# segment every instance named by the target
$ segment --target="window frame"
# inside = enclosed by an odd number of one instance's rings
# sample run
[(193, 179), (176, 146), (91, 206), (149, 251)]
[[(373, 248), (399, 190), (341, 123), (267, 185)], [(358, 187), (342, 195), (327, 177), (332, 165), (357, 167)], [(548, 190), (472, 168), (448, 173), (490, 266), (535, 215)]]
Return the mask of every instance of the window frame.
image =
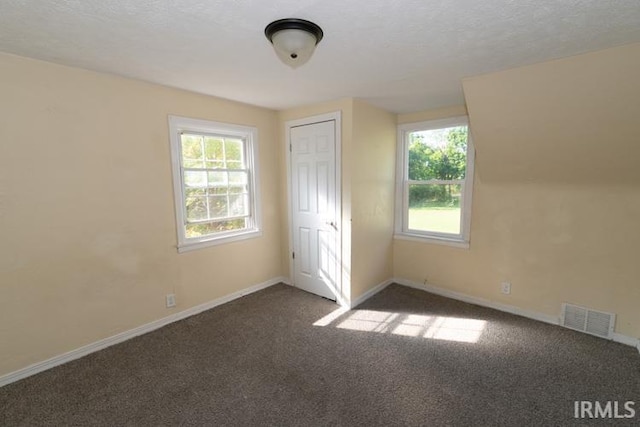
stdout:
[[(262, 236), (262, 230), (259, 186), (257, 185), (258, 169), (258, 128), (252, 127), (170, 115), (169, 124), (175, 213), (178, 241), (177, 248), (179, 253), (197, 249)], [(190, 238), (186, 236), (186, 212), (185, 189), (183, 178), (183, 168), (181, 144), (181, 133), (187, 133), (218, 136), (243, 139), (244, 145), (245, 166), (248, 171), (249, 213), (247, 217), (247, 227), (240, 230), (233, 230), (217, 232), (212, 234)]]
[[(473, 189), (475, 154), (469, 123), (468, 116), (458, 116), (454, 117), (398, 125), (397, 140), (395, 224), (394, 238), (446, 245), (464, 248), (469, 248), (470, 239), (471, 212)], [(411, 182), (408, 178), (408, 172), (409, 160), (408, 156), (409, 142), (409, 134), (413, 132), (440, 129), (456, 126), (468, 126), (466, 170), (461, 198), (460, 234), (455, 234), (416, 230), (409, 230), (408, 226), (409, 202), (409, 193), (408, 189)]]

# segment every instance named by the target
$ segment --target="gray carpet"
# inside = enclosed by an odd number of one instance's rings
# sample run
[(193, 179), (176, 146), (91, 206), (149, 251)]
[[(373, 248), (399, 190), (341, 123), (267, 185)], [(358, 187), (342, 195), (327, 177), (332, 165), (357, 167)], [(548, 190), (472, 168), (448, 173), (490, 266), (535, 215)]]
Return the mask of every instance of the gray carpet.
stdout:
[[(334, 303), (284, 285), (280, 284), (0, 389), (0, 426), (29, 425), (119, 425), (141, 426), (176, 425), (379, 426), (444, 425), (593, 425), (593, 421), (573, 419), (574, 400), (635, 401), (640, 412), (640, 356), (636, 349), (554, 326), (452, 300), (394, 284), (360, 306), (323, 326), (312, 325), (338, 308)], [(633, 420), (615, 420), (615, 425), (640, 424), (640, 413)]]

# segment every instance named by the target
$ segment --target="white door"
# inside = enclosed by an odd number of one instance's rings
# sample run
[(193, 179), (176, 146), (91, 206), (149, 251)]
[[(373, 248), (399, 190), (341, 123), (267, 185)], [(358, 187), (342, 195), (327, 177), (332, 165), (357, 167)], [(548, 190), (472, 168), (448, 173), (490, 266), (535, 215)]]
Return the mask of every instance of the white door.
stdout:
[(292, 216), (293, 265), (294, 285), (306, 291), (334, 300), (340, 291), (338, 246), (339, 208), (336, 202), (336, 122), (332, 120), (290, 128)]

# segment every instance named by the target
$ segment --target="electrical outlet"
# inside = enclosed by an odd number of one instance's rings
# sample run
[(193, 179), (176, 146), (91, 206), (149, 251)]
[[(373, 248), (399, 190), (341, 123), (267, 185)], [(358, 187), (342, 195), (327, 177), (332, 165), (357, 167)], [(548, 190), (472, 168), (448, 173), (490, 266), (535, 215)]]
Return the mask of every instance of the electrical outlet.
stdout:
[(502, 282), (501, 285), (501, 292), (504, 294), (510, 294), (511, 292), (511, 283), (507, 282)]
[(176, 303), (175, 294), (167, 294), (166, 297), (166, 308), (175, 307)]

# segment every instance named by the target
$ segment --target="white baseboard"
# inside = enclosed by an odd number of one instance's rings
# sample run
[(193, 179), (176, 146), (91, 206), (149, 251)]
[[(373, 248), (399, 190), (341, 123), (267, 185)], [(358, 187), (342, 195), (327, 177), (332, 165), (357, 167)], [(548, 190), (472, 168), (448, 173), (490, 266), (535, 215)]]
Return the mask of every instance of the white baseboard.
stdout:
[[(338, 294), (334, 293), (335, 298), (336, 296), (335, 302), (340, 306), (348, 309), (352, 308), (348, 300), (348, 298), (345, 298), (341, 293), (341, 292), (336, 293)], [(295, 288), (297, 288), (293, 283), (291, 279), (289, 278), (283, 277), (282, 279), (282, 283), (286, 284)]]
[[(560, 317), (522, 309), (515, 306), (500, 303), (441, 288), (428, 284), (419, 283), (404, 279), (398, 278), (394, 278), (391, 282), (432, 293), (438, 295), (465, 302), (513, 314), (554, 325), (560, 325)], [(627, 345), (637, 347), (640, 353), (640, 340), (630, 336), (614, 333), (611, 339), (616, 342)]]
[(359, 305), (365, 301), (391, 284), (395, 281), (389, 279), (377, 285), (360, 296), (355, 299), (351, 301), (349, 308), (353, 308)]
[(449, 298), (481, 306), (495, 309), (501, 311), (556, 325), (559, 325), (559, 317), (535, 312), (522, 309), (515, 306), (495, 302), (482, 298), (476, 297), (442, 288), (428, 284), (419, 283), (404, 279), (396, 278), (394, 282), (409, 287), (418, 289)]
[(282, 281), (280, 282), (290, 286), (294, 286), (292, 284), (292, 282), (289, 277), (283, 277), (279, 278)]
[(612, 340), (616, 342), (620, 343), (634, 347), (640, 346), (640, 342), (638, 339), (628, 336), (616, 333), (612, 333)]
[(244, 296), (261, 290), (279, 283), (287, 283), (289, 280), (283, 277), (278, 277), (250, 287), (249, 287), (225, 296), (190, 308), (185, 310), (101, 340), (95, 342), (65, 353), (31, 365), (13, 372), (0, 376), (0, 387), (33, 375), (114, 345), (155, 330), (174, 322), (187, 318)]

